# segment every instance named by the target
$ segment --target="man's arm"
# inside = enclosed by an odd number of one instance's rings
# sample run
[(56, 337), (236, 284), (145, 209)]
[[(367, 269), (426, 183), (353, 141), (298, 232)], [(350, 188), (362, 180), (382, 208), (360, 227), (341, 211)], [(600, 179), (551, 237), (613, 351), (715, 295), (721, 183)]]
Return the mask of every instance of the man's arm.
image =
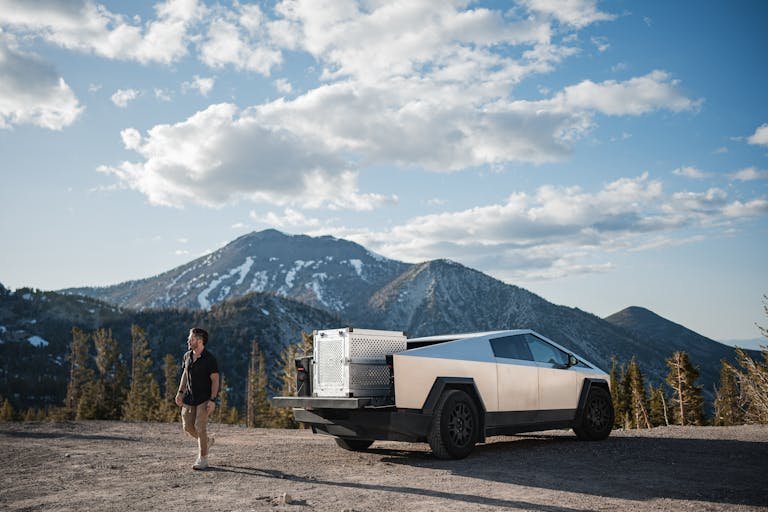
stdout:
[(183, 370), (179, 386), (178, 391), (175, 397), (175, 402), (180, 408), (183, 404), (183, 401), (182, 401), (184, 390), (187, 386), (187, 372)]
[(219, 373), (213, 373), (210, 375), (211, 383), (211, 400), (208, 402), (209, 412), (213, 411), (215, 408), (215, 404), (212, 400), (218, 396), (219, 386)]

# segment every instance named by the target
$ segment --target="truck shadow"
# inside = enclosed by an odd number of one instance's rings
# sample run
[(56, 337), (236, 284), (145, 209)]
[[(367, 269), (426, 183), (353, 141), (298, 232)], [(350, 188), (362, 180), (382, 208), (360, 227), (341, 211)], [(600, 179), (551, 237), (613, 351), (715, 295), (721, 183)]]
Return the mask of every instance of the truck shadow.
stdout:
[(327, 480), (290, 474), (275, 470), (226, 465), (208, 468), (208, 472), (226, 472), (263, 478), (265, 477), (294, 482), (341, 487), (360, 490), (388, 492), (399, 494), (406, 494), (459, 501), (469, 504), (474, 504), (490, 506), (502, 509), (519, 509), (543, 512), (579, 512), (583, 510), (559, 506), (552, 506), (516, 500), (508, 500), (462, 493), (455, 493), (431, 489), (403, 486), (396, 486)]
[(438, 460), (427, 452), (378, 449), (374, 446), (371, 451), (382, 456), (382, 462), (449, 471), (456, 475), (510, 484), (639, 501), (664, 498), (759, 506), (768, 506), (768, 442), (750, 442), (746, 441), (628, 437), (611, 437), (601, 442), (578, 442), (575, 437), (547, 434), (520, 436), (477, 446), (468, 458), (455, 461)]

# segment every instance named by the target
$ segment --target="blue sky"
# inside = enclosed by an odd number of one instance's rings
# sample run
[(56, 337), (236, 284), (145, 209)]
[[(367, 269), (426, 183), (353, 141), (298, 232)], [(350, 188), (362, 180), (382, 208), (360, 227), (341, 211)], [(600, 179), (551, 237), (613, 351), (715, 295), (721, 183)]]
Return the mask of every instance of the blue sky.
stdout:
[(526, 0), (519, 2), (290, 0), (258, 3), (37, 1), (0, 1), (0, 192), (1, 282), (8, 287), (32, 286), (43, 289), (109, 284), (158, 274), (217, 248), (248, 231), (275, 228), (289, 233), (328, 234), (353, 240), (385, 256), (411, 262), (447, 257), (537, 293), (549, 300), (604, 316), (631, 305), (643, 306), (714, 339), (758, 338), (755, 322), (765, 325), (761, 296), (767, 292), (768, 198), (767, 4), (763, 2), (596, 2), (588, 0)]

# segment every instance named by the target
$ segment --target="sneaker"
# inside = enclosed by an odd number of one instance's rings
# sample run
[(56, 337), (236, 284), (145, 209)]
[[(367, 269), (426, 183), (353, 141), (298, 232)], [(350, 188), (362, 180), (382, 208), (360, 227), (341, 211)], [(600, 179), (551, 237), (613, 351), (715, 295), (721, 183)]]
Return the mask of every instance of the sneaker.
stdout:
[(207, 445), (208, 451), (209, 453), (215, 442), (215, 437), (211, 435), (207, 437)]
[(205, 457), (198, 457), (195, 463), (193, 464), (192, 469), (195, 470), (204, 470), (208, 468), (208, 466), (207, 461)]

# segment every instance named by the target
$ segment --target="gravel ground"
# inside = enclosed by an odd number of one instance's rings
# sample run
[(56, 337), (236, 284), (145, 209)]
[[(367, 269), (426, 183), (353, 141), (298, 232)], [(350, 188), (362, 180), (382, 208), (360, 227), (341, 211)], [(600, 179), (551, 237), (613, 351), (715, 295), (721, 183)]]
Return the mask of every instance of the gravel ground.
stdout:
[(316, 511), (443, 510), (519, 510), (545, 512), (632, 510), (716, 511), (768, 510), (768, 426), (710, 427), (669, 427), (638, 431), (615, 431), (606, 442), (578, 442), (570, 431), (553, 431), (529, 435), (492, 438), (462, 461), (435, 460), (426, 445), (376, 441), (368, 452), (348, 452), (338, 448), (332, 439), (302, 430), (247, 429), (229, 425), (211, 425), (217, 440), (209, 459), (213, 467), (206, 471), (191, 471), (196, 446), (173, 424), (105, 422), (74, 422), (70, 423), (0, 423), (0, 444), (6, 469), (0, 476), (0, 510), (122, 511), (163, 510), (257, 511), (262, 510)]

